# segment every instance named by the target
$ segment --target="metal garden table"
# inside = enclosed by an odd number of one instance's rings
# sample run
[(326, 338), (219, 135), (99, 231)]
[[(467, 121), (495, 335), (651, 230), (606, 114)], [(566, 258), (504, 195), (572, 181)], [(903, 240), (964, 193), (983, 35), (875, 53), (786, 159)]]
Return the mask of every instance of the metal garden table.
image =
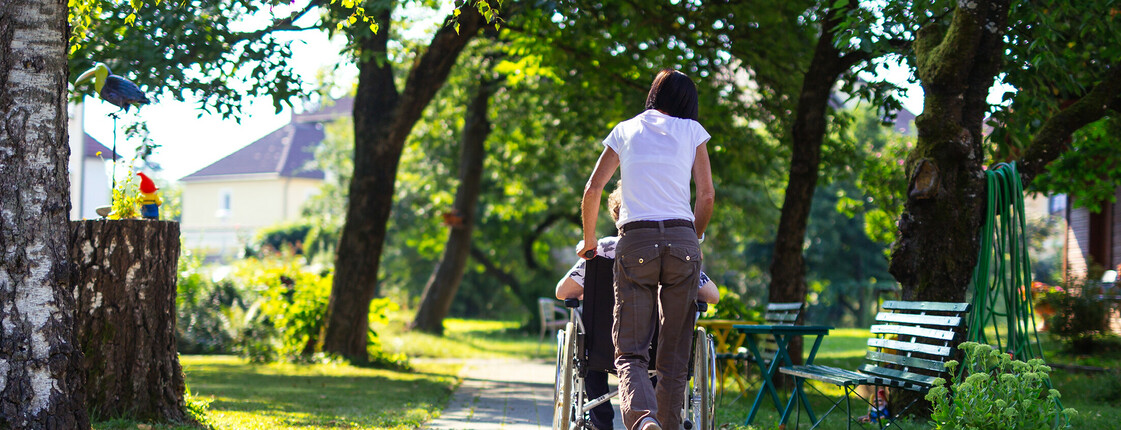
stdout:
[[(789, 338), (796, 336), (815, 336), (813, 345), (803, 364), (812, 365), (823, 338), (834, 327), (826, 326), (766, 325), (735, 325), (734, 328), (741, 333), (745, 334), (747, 346), (752, 354), (761, 373), (762, 383), (744, 425), (751, 425), (763, 400), (765, 393), (769, 394), (776, 409), (781, 415), (779, 423), (784, 424), (799, 400), (805, 408), (812, 422), (817, 421), (802, 387), (803, 381), (797, 378), (794, 389), (784, 408), (773, 383), (773, 378), (781, 366), (793, 366), (788, 350)], [(777, 346), (775, 354), (770, 363), (766, 362), (754, 337), (755, 334), (768, 335), (773, 337)]]

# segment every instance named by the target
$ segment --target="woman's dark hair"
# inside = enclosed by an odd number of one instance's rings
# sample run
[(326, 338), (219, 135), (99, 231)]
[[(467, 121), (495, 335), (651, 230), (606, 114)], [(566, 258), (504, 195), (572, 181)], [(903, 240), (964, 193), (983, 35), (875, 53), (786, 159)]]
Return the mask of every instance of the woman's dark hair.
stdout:
[(698, 120), (698, 98), (695, 85), (691, 79), (683, 73), (672, 69), (663, 69), (658, 73), (653, 82), (646, 100), (645, 109), (657, 109), (675, 117), (694, 120)]

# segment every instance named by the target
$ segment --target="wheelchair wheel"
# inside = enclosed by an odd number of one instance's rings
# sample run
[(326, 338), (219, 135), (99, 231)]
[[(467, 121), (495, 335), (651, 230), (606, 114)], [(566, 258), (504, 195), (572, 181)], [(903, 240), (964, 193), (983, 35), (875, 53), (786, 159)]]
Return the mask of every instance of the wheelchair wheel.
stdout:
[(694, 334), (693, 356), (691, 362), (693, 367), (691, 372), (692, 378), (686, 386), (685, 407), (685, 420), (692, 424), (691, 430), (711, 430), (715, 428), (714, 407), (715, 388), (713, 384), (715, 377), (715, 357), (712, 339), (703, 328), (697, 327)]
[(573, 323), (568, 322), (563, 332), (558, 333), (558, 353), (555, 390), (554, 395), (554, 403), (553, 430), (569, 430), (573, 417), (572, 410), (574, 385), (573, 381), (576, 341), (576, 328)]

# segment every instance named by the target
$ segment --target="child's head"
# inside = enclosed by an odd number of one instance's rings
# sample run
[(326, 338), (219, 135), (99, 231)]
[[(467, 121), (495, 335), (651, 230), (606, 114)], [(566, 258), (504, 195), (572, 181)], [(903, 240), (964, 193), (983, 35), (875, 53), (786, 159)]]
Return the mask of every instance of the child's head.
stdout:
[(621, 202), (622, 201), (621, 186), (616, 186), (614, 190), (609, 194), (607, 203), (609, 211), (614, 221), (618, 221), (620, 216)]
[(698, 97), (695, 85), (691, 79), (681, 72), (670, 69), (663, 69), (657, 74), (650, 88), (644, 109), (656, 109), (675, 117), (694, 120), (698, 120)]

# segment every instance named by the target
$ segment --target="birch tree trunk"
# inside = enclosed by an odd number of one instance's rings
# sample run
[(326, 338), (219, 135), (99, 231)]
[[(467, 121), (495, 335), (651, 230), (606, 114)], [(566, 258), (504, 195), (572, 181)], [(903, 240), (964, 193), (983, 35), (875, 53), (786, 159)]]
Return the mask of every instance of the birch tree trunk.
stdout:
[(81, 354), (74, 332), (74, 294), (68, 287), (68, 226), (69, 200), (67, 124), (67, 2), (62, 0), (28, 0), (15, 2), (0, 0), (0, 429), (84, 429), (90, 426), (84, 400)]

